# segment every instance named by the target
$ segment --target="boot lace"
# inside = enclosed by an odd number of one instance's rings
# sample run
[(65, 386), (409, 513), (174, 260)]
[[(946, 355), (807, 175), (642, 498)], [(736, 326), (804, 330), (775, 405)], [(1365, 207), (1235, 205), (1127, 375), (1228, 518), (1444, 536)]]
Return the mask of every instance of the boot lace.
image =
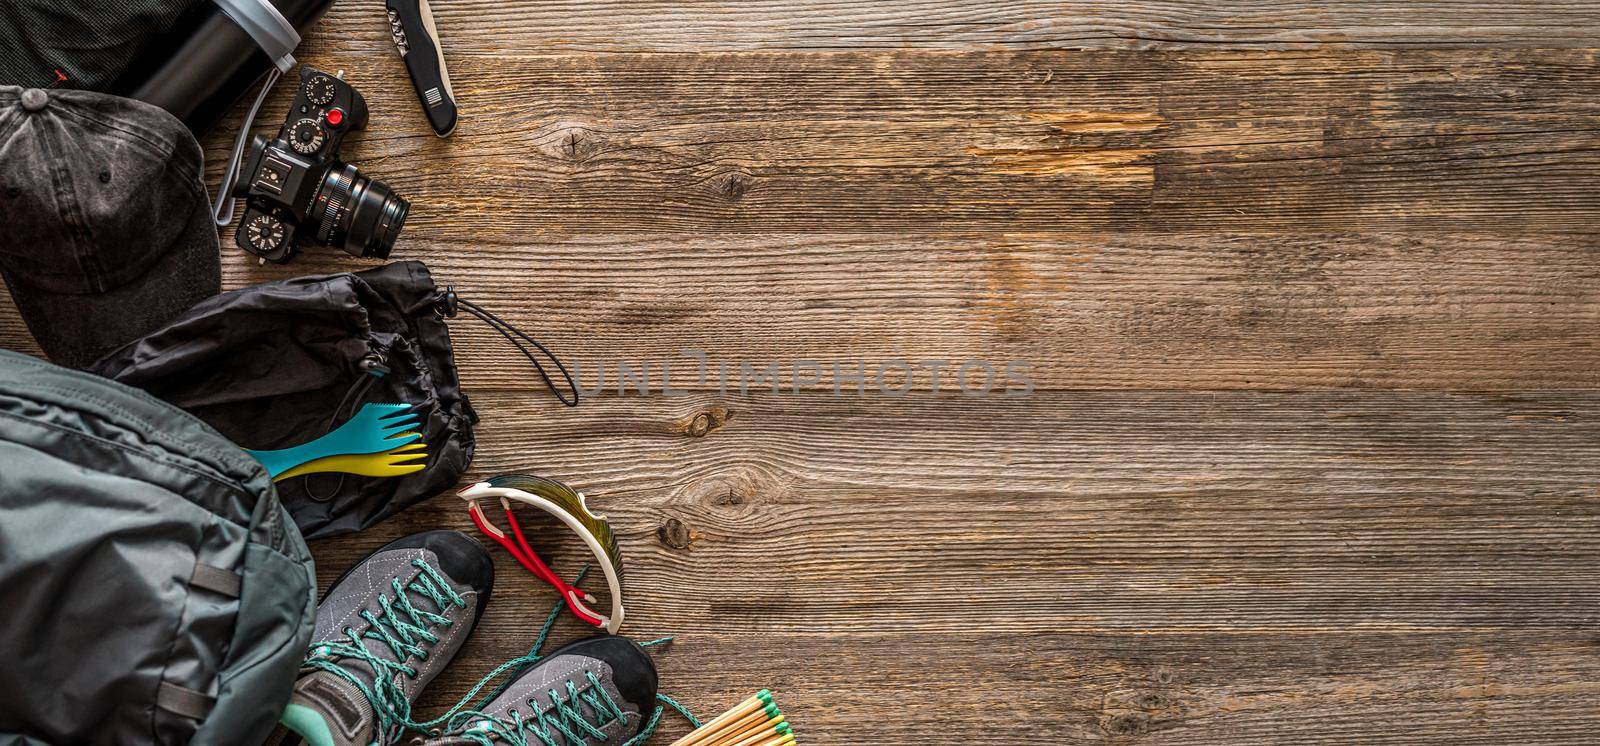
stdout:
[[(412, 680), (420, 673), (411, 661), (427, 661), (428, 647), (440, 641), (434, 628), (452, 626), (453, 621), (442, 613), (452, 607), (464, 608), (466, 603), (435, 568), (419, 557), (410, 562), (420, 572), (404, 585), (399, 578), (391, 579), (391, 593), (380, 596), (378, 614), (364, 609), (359, 615), (368, 625), (363, 629), (343, 628), (344, 641), (324, 643), (313, 647), (305, 666), (329, 672), (357, 687), (373, 706), (380, 732), (389, 732), (410, 722), (410, 702), (397, 680), (399, 675)], [(366, 663), (374, 673), (374, 683), (370, 686), (338, 662), (349, 659)], [(395, 660), (381, 657), (375, 652), (379, 645), (387, 647)], [(420, 607), (413, 597), (432, 605), (433, 611)]]
[[(550, 706), (542, 706), (537, 697), (527, 700), (532, 715), (526, 718), (517, 708), (511, 708), (500, 718), (478, 711), (458, 712), (450, 729), (475, 742), (489, 746), (497, 739), (511, 746), (581, 746), (589, 743), (590, 739), (603, 740), (606, 735), (602, 729), (610, 724), (625, 719), (624, 713), (593, 672), (585, 672), (586, 685), (581, 687), (569, 680), (565, 685), (565, 690), (551, 689), (543, 693)], [(585, 715), (585, 704), (590, 714)]]
[[(378, 686), (370, 689), (347, 671), (318, 656), (323, 646), (316, 647), (307, 665), (330, 671), (359, 687), (372, 703), (390, 743), (406, 731), (420, 732), (432, 738), (462, 737), (480, 744), (490, 743), (497, 732), (510, 734), (506, 740), (518, 746), (549, 746), (556, 743), (550, 729), (568, 739), (565, 746), (586, 746), (590, 737), (603, 739), (603, 726), (624, 714), (592, 674), (586, 675), (587, 686), (581, 689), (569, 684), (564, 700), (556, 690), (545, 693), (557, 706), (540, 716), (529, 719), (507, 712), (513, 719), (501, 722), (481, 710), (512, 684), (517, 675), (541, 661), (541, 652), (567, 602), (563, 598), (551, 608), (529, 652), (501, 664), (478, 681), (460, 700), (440, 716), (421, 722), (412, 719), (410, 704), (400, 689), (380, 676)], [(656, 694), (657, 705), (639, 733), (622, 746), (639, 746), (651, 738), (668, 706), (697, 728), (702, 724), (684, 705), (663, 694)], [(355, 636), (353, 648), (339, 644), (326, 645), (330, 655), (337, 653), (367, 661), (376, 670), (390, 670), (402, 666), (415, 677), (414, 668), (381, 660), (370, 660), (371, 655)], [(609, 719), (590, 723), (582, 715), (580, 703), (586, 701), (597, 716), (603, 709)], [(435, 601), (440, 612), (446, 607), (415, 580), (409, 588)], [(450, 586), (428, 567), (423, 571), (447, 593)], [(672, 641), (667, 637), (640, 643), (647, 648)], [(570, 584), (580, 584), (590, 568), (586, 564)], [(464, 606), (464, 601), (450, 592), (445, 602)], [(489, 726), (478, 726), (478, 721), (489, 721)], [(535, 714), (543, 710), (533, 702)], [(490, 689), (490, 684), (498, 679), (501, 683)], [(396, 596), (400, 595), (396, 580)]]

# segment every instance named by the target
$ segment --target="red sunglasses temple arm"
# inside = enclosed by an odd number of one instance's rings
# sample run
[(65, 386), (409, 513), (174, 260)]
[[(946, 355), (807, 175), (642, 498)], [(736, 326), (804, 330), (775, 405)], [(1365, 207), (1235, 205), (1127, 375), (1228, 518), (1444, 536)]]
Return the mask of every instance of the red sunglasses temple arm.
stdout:
[(510, 507), (506, 507), (507, 518), (516, 539), (516, 544), (502, 532), (488, 525), (480, 510), (476, 505), (468, 512), (478, 529), (500, 545), (529, 572), (552, 586), (562, 594), (574, 615), (586, 623), (598, 627), (604, 627), (608, 620), (596, 614), (584, 603), (584, 599), (592, 600), (592, 596), (564, 581), (548, 567), (526, 541), (525, 537)]

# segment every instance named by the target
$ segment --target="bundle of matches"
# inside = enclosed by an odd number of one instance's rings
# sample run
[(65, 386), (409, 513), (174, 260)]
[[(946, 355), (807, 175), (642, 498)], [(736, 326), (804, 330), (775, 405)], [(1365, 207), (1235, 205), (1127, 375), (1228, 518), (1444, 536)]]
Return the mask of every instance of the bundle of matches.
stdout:
[(670, 746), (787, 746), (797, 743), (790, 726), (775, 704), (771, 693), (767, 689), (762, 691), (675, 742)]

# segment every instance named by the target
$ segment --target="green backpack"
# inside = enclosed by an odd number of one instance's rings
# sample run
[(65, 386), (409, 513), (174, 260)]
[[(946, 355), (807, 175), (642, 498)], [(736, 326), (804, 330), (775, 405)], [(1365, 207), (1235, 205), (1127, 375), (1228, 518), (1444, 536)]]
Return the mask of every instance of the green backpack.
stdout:
[(0, 662), (0, 742), (67, 744), (180, 743), (219, 744), (261, 743), (282, 713), (313, 628), (316, 586), (309, 552), (260, 465), (197, 418), (137, 390), (0, 349)]

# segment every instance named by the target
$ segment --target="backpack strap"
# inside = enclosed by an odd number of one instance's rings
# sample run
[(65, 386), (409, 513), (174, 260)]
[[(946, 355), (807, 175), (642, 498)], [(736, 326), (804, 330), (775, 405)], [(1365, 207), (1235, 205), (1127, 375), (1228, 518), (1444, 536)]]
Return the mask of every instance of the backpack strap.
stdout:
[(242, 583), (242, 578), (238, 573), (218, 567), (197, 562), (189, 580), (191, 586), (211, 591), (232, 598), (239, 598)]
[(164, 681), (158, 687), (155, 703), (158, 708), (185, 717), (197, 720), (205, 720), (215, 703), (215, 699), (203, 693)]

